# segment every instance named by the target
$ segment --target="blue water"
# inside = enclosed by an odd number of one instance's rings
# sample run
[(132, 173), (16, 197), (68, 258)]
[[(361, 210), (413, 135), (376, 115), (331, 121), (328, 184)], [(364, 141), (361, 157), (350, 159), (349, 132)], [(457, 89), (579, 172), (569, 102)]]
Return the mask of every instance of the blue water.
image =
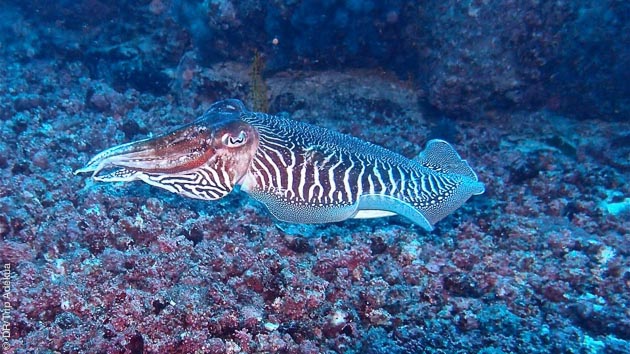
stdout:
[[(80, 1), (4, 1), (0, 7), (0, 256), (2, 267), (2, 353), (469, 353), (629, 353), (630, 205), (630, 3), (623, 1), (375, 1)], [(475, 196), (428, 231), (399, 216), (309, 225), (279, 222), (265, 206), (238, 189), (215, 201), (195, 200), (142, 182), (104, 183), (73, 173), (100, 152), (117, 145), (155, 137), (193, 122), (215, 102), (237, 97), (249, 108), (361, 138), (413, 160), (431, 139), (446, 139), (485, 185), (485, 193)], [(224, 141), (237, 147), (244, 135), (234, 134)], [(199, 152), (203, 143), (199, 139), (185, 149)]]

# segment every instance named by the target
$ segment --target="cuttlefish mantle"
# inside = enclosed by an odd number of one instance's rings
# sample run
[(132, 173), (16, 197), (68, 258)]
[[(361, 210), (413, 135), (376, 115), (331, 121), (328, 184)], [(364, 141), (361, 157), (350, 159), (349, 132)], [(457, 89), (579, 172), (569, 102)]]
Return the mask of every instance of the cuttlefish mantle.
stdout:
[(434, 224), (464, 204), (470, 197), (484, 192), (484, 186), (471, 168), (445, 140), (430, 140), (416, 159), (410, 159), (379, 146), (333, 131), (283, 117), (248, 111), (242, 102), (233, 99), (216, 102), (200, 117), (193, 122), (164, 135), (116, 146), (99, 153), (74, 174), (90, 172), (95, 180), (106, 182), (139, 180), (187, 197), (208, 200), (216, 200), (230, 193), (236, 186), (265, 205), (276, 218), (282, 221), (297, 223), (324, 223), (341, 221), (352, 218), (367, 218), (400, 215), (427, 230), (432, 230)]

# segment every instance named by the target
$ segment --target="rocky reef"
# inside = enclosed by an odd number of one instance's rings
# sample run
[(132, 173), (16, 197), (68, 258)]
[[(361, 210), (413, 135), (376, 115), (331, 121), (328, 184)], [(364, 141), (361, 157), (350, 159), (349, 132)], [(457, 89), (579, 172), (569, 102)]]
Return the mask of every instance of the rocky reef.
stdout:
[[(630, 216), (630, 124), (628, 120), (628, 3), (616, 1), (453, 1), (429, 3), (358, 1), (198, 1), (59, 1), (55, 3), (36, 1), (10, 3), (0, 13), (0, 180), (0, 258), (3, 268), (3, 353), (245, 353), (256, 352), (315, 353), (586, 352), (626, 353), (629, 346)], [(215, 100), (234, 97), (251, 103), (251, 65), (255, 50), (262, 54), (269, 111), (350, 134), (413, 158), (430, 138), (447, 138), (470, 163), (487, 186), (485, 194), (474, 198), (429, 234), (398, 217), (310, 226), (277, 223), (261, 205), (237, 193), (214, 203), (186, 199), (143, 184), (100, 184), (72, 173), (97, 152), (114, 145), (162, 133), (195, 119)]]

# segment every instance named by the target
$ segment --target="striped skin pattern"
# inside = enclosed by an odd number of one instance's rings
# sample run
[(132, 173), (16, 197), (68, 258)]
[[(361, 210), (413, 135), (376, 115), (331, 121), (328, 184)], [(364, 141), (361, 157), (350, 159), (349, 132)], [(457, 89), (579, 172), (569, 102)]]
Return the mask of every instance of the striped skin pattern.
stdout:
[(250, 177), (241, 188), (267, 206), (274, 216), (282, 221), (305, 223), (336, 222), (350, 218), (374, 217), (400, 214), (426, 229), (432, 229), (432, 225), (459, 207), (472, 195), (484, 193), (484, 185), (477, 180), (476, 175), (447, 142), (439, 140), (430, 141), (426, 150), (414, 161), (381, 147), (356, 138), (315, 126), (261, 113), (246, 113), (240, 117), (256, 128), (260, 136), (259, 146), (249, 171)]
[(208, 200), (214, 200), (222, 198), (231, 192), (235, 184), (234, 176), (230, 176), (224, 160), (219, 159), (212, 168), (195, 168), (182, 173), (163, 171), (143, 171), (135, 170), (129, 167), (118, 168), (106, 174), (99, 175), (95, 175), (95, 180), (110, 182), (121, 181), (140, 180), (151, 185), (162, 188), (174, 193), (193, 198)]
[(229, 193), (237, 184), (245, 192), (265, 205), (276, 218), (283, 221), (299, 223), (316, 223), (335, 222), (353, 218), (366, 218), (399, 214), (429, 231), (435, 223), (451, 213), (472, 196), (484, 192), (484, 186), (470, 167), (446, 141), (430, 140), (425, 150), (415, 159), (410, 159), (368, 142), (319, 127), (291, 120), (283, 117), (248, 111), (239, 100), (225, 100), (216, 103), (202, 116), (192, 123), (171, 133), (155, 138), (111, 148), (97, 155), (76, 173), (92, 172), (95, 179), (102, 181), (122, 181), (139, 180), (185, 196), (208, 200), (218, 199)]

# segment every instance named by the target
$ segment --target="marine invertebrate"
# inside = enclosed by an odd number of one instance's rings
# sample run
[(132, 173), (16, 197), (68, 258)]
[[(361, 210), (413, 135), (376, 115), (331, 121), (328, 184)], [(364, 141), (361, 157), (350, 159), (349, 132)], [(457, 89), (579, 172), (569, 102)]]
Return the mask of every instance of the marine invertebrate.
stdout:
[(252, 104), (254, 110), (260, 112), (267, 113), (269, 109), (269, 104), (267, 96), (267, 88), (262, 75), (265, 64), (263, 57), (258, 51), (255, 51), (250, 74), (250, 97)]
[(208, 200), (215, 200), (223, 197), (237, 187), (264, 204), (275, 217), (283, 221), (302, 223), (318, 223), (342, 221), (351, 218), (370, 218), (399, 214), (430, 231), (434, 224), (452, 212), (473, 195), (483, 193), (484, 187), (470, 167), (446, 141), (432, 140), (418, 157), (412, 160), (370, 143), (322, 128), (281, 117), (248, 111), (239, 100), (225, 100), (216, 103), (202, 116), (193, 122), (175, 131), (158, 137), (120, 145), (101, 152), (75, 173), (91, 173), (95, 180), (109, 182), (139, 180), (187, 197)]

